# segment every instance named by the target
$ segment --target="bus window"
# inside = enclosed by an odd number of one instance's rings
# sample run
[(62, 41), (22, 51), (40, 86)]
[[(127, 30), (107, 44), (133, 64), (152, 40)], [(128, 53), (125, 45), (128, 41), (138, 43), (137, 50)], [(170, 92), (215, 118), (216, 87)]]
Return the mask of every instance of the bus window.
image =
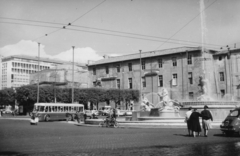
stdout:
[(60, 106), (58, 106), (57, 112), (60, 112)]
[(62, 106), (60, 110), (61, 110), (62, 113), (63, 111), (63, 107)]
[(52, 112), (52, 106), (49, 106), (49, 112)]
[(48, 112), (48, 106), (45, 106), (45, 112)]
[(57, 106), (54, 107), (54, 112), (57, 112)]
[(64, 111), (67, 112), (68, 112), (68, 107), (66, 106), (64, 106)]
[(82, 112), (83, 112), (83, 107), (79, 107), (79, 111)]
[(44, 106), (40, 106), (40, 112), (44, 112)]

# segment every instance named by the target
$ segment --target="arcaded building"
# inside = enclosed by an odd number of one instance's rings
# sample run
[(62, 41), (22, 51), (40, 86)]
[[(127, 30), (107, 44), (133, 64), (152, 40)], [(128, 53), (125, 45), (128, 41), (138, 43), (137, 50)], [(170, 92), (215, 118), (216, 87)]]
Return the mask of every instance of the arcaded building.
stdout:
[[(238, 74), (240, 69), (239, 60), (239, 48), (231, 51), (219, 51), (207, 49), (200, 47), (181, 47), (177, 48), (137, 53), (133, 54), (115, 57), (105, 57), (104, 59), (94, 62), (88, 63), (90, 82), (90, 86), (95, 87), (129, 89), (139, 89), (143, 95), (147, 96), (153, 103), (158, 100), (157, 93), (163, 88), (167, 89), (170, 98), (180, 101), (194, 101), (199, 100), (199, 97), (204, 94), (211, 100), (221, 100), (227, 95), (231, 94), (231, 98), (238, 99), (239, 95), (239, 92), (237, 88), (238, 82)], [(234, 78), (232, 77), (235, 72)]]

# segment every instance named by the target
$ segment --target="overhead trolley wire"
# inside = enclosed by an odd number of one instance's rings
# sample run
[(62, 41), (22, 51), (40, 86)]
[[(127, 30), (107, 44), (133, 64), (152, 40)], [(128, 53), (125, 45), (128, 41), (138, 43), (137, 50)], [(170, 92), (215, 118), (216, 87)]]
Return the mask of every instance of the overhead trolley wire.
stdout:
[[(102, 32), (92, 31), (85, 30), (75, 29), (69, 28), (65, 28), (67, 30), (82, 32), (90, 33), (99, 34), (113, 36), (123, 37), (128, 38), (137, 39), (150, 41), (161, 42), (165, 42), (162, 40), (152, 39), (139, 37), (133, 36), (129, 36), (117, 34), (106, 33)], [(12, 23), (10, 22), (0, 22), (1, 23), (16, 24), (21, 25), (34, 26), (45, 27), (54, 28), (58, 28), (58, 29), (54, 31), (58, 31), (64, 28), (54, 26), (47, 26), (32, 24), (17, 23), (13, 22)], [(181, 43), (174, 41), (170, 41), (172, 42), (168, 42), (170, 43), (182, 45), (196, 46), (200, 46), (199, 45), (198, 43)], [(208, 47), (215, 47), (213, 46), (205, 46)], [(188, 41), (183, 41), (186, 42)]]
[[(163, 39), (164, 39), (164, 40), (169, 38), (165, 38), (156, 36), (145, 35), (143, 34), (131, 33), (127, 32), (119, 31), (104, 29), (97, 28), (84, 26), (74, 25), (70, 25), (73, 27), (77, 27), (89, 29), (104, 31), (116, 33), (126, 34), (129, 35), (133, 35), (138, 36), (152, 38)], [(30, 22), (45, 23), (59, 25), (64, 25), (61, 23), (56, 23), (40, 21), (31, 20), (27, 20), (23, 19), (22, 21), (28, 21)], [(185, 42), (189, 43), (198, 44), (198, 45), (202, 43), (191, 41), (182, 40), (172, 39), (168, 39), (170, 40), (178, 42)], [(208, 45), (214, 47), (219, 47), (223, 45), (221, 45), (211, 44), (205, 43), (205, 45)], [(18, 20), (22, 20), (20, 19), (7, 18), (5, 19)], [(53, 33), (62, 29), (64, 28), (59, 28), (59, 29), (52, 32)], [(11, 23), (9, 22), (0, 22), (1, 23)], [(53, 28), (57, 28), (59, 27), (54, 27), (50, 26), (49, 27)], [(31, 24), (22, 24), (24, 25), (33, 25)], [(22, 23), (14, 23), (16, 24), (20, 24)], [(45, 36), (49, 35), (49, 33), (45, 35)], [(37, 26), (39, 25), (34, 25)], [(2, 18), (1, 16), (0, 18)]]
[(72, 24), (71, 23), (73, 23), (87, 14), (102, 4), (107, 0), (105, 0), (103, 1), (88, 11), (82, 15), (80, 16), (79, 17), (67, 25), (63, 24), (66, 25), (61, 28), (54, 31), (48, 33), (42, 36), (35, 39), (36, 40), (49, 35), (50, 34), (52, 34), (60, 30), (64, 29), (68, 26)]

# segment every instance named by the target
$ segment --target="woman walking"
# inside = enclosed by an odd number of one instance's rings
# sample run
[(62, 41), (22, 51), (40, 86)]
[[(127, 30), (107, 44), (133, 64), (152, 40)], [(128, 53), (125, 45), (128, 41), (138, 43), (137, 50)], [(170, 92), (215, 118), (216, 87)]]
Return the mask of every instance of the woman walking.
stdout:
[(199, 135), (200, 137), (201, 128), (199, 120), (199, 117), (203, 116), (198, 112), (197, 113), (197, 109), (195, 108), (191, 115), (189, 120), (190, 120), (191, 125), (191, 129), (193, 133), (193, 136), (196, 137), (196, 132), (198, 137)]

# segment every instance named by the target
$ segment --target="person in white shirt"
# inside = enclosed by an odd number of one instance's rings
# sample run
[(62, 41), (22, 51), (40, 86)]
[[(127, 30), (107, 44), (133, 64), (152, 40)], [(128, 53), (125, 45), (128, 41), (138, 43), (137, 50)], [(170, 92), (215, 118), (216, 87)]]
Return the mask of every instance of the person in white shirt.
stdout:
[(187, 124), (188, 132), (188, 133), (190, 137), (193, 133), (191, 129), (191, 124), (189, 119), (192, 113), (192, 107), (189, 107), (189, 109), (186, 113), (186, 119), (185, 120)]

